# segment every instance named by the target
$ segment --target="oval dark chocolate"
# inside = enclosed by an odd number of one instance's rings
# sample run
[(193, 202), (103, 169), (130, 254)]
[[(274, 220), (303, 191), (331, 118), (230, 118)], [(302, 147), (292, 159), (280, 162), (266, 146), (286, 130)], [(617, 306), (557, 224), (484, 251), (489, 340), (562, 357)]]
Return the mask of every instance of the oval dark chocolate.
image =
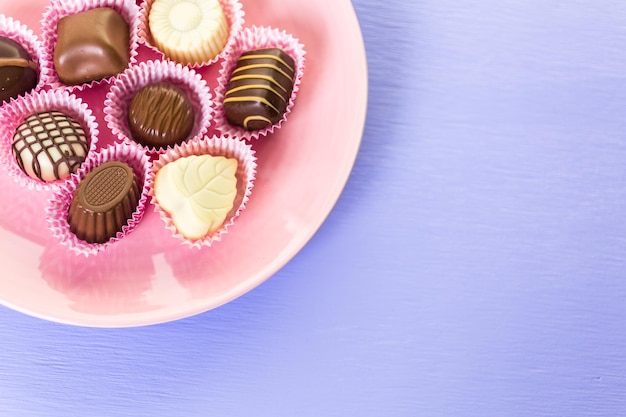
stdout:
[(134, 95), (129, 106), (128, 120), (132, 138), (139, 143), (146, 146), (161, 148), (182, 143), (190, 136), (194, 123), (194, 111), (190, 101), (182, 90), (171, 84), (164, 82), (159, 82), (143, 87)]
[(23, 47), (15, 41), (9, 38), (0, 36), (0, 102), (8, 102), (10, 99), (15, 98), (28, 92), (35, 88), (38, 82), (38, 77), (37, 64)]
[(263, 129), (278, 122), (282, 117), (287, 107), (293, 88), (295, 72), (295, 64), (293, 58), (279, 48), (267, 48), (244, 52), (239, 58), (236, 67), (232, 73), (224, 101), (224, 110), (230, 124), (236, 125), (250, 131)]
[(138, 180), (132, 169), (126, 163), (119, 161), (109, 161), (97, 167), (86, 176), (80, 183), (74, 195), (69, 208), (68, 221), (71, 231), (80, 239), (90, 243), (103, 243), (115, 236), (125, 226), (137, 207), (141, 193)]

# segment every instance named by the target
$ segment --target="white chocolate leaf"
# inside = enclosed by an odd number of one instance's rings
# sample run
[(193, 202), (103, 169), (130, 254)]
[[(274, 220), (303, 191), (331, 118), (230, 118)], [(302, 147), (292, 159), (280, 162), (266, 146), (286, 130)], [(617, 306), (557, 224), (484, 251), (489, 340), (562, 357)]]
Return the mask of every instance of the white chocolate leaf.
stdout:
[(178, 159), (166, 165), (158, 171), (155, 183), (155, 195), (160, 206), (171, 215), (174, 225), (183, 236), (193, 239), (197, 239), (214, 232), (221, 227), (232, 208), (237, 191), (237, 180), (235, 174), (237, 170), (237, 160), (220, 156), (202, 155), (195, 155)]

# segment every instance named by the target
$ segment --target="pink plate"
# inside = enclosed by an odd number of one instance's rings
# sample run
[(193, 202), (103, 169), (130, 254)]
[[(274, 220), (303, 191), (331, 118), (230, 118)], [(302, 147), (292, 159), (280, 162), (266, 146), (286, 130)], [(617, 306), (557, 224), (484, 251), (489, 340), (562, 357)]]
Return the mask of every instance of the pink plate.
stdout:
[[(306, 68), (295, 107), (282, 127), (272, 135), (251, 144), (257, 153), (257, 179), (247, 207), (220, 243), (198, 250), (182, 245), (164, 227), (158, 215), (149, 208), (140, 225), (133, 233), (104, 252), (88, 258), (78, 256), (59, 245), (47, 228), (44, 209), (52, 193), (24, 189), (7, 175), (0, 172), (0, 194), (5, 196), (0, 207), (0, 302), (6, 306), (45, 319), (84, 326), (119, 327), (153, 324), (183, 318), (215, 308), (251, 290), (270, 277), (296, 255), (320, 227), (338, 199), (351, 171), (361, 142), (367, 103), (367, 71), (364, 47), (355, 13), (349, 0), (242, 0), (246, 27), (253, 25), (270, 26), (284, 30), (300, 40), (306, 48)], [(43, 0), (20, 2), (1, 0), (1, 13), (19, 20), (39, 35), (39, 21), (47, 2)], [(107, 84), (95, 89), (76, 93), (90, 105), (98, 121), (102, 147), (113, 140), (102, 114)], [(213, 90), (220, 64), (205, 69), (201, 73)], [(140, 60), (155, 57), (145, 50), (139, 54)]]

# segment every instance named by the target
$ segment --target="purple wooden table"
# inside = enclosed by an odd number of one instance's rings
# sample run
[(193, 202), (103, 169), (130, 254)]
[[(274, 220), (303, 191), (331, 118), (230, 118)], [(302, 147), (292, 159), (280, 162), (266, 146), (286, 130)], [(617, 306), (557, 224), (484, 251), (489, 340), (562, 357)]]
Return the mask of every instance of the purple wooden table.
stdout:
[(0, 307), (0, 415), (15, 417), (50, 416), (309, 416), (480, 417), (619, 416), (626, 410), (626, 302), (626, 3), (610, 0), (557, 2), (510, 0), (459, 2), (449, 0), (399, 1), (353, 0), (368, 52), (370, 99), (363, 143), (347, 188), (327, 221), (302, 252), (270, 280), (246, 295), (215, 310), (176, 322), (130, 329), (93, 329), (54, 324)]

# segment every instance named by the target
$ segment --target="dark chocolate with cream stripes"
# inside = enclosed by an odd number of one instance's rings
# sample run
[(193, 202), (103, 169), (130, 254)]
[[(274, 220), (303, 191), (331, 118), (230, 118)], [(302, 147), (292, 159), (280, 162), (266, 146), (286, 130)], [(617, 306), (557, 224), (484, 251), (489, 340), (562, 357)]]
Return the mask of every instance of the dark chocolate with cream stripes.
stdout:
[(232, 73), (224, 100), (224, 110), (230, 124), (236, 125), (250, 131), (263, 129), (278, 122), (282, 117), (287, 107), (293, 89), (295, 72), (295, 63), (293, 58), (279, 48), (267, 48), (244, 52), (239, 58), (236, 67)]

